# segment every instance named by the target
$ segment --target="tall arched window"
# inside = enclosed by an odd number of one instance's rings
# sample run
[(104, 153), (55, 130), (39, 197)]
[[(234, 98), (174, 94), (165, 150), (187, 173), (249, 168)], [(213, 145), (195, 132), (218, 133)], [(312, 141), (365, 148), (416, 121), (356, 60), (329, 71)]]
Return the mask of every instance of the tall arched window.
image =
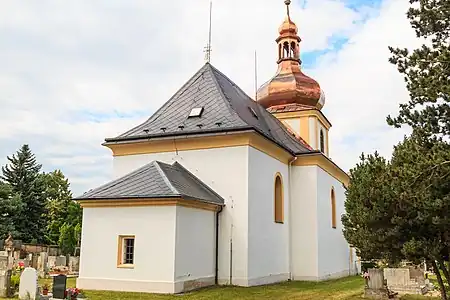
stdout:
[(280, 173), (277, 173), (275, 177), (274, 198), (275, 223), (283, 223), (284, 221), (284, 208), (283, 189), (283, 185), (282, 178)]
[(335, 192), (333, 187), (331, 190), (331, 203), (332, 221), (332, 228), (336, 229), (337, 227), (336, 209), (336, 205)]
[(282, 49), (282, 45), (280, 42), (279, 47), (279, 59), (282, 59), (283, 57)]
[(324, 153), (325, 153), (325, 147), (324, 134), (322, 128), (320, 131), (320, 151)]

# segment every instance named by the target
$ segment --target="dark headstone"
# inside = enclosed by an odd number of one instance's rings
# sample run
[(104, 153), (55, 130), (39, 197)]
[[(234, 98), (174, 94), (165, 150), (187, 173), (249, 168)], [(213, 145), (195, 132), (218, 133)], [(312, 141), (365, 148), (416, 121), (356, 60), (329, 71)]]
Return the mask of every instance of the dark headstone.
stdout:
[(65, 298), (66, 284), (67, 280), (67, 276), (63, 275), (58, 275), (53, 278), (53, 298), (59, 299), (63, 299)]

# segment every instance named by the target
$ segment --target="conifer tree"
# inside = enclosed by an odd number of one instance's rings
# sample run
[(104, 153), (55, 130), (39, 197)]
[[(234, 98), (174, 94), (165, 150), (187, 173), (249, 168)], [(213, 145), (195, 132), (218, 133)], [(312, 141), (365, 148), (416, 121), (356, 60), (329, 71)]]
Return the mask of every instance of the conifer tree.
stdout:
[(24, 145), (15, 154), (7, 158), (9, 164), (2, 168), (3, 176), (0, 178), (11, 187), (12, 192), (20, 196), (21, 204), (21, 208), (20, 213), (14, 221), (15, 229), (18, 234), (14, 239), (21, 239), (25, 242), (29, 242), (35, 240), (42, 243), (45, 239), (46, 220), (45, 215), (46, 210), (45, 205), (44, 183), (40, 174), (41, 165), (38, 164), (34, 155), (31, 151), (28, 145)]
[(404, 76), (410, 96), (409, 102), (400, 105), (400, 114), (396, 117), (388, 117), (388, 123), (397, 127), (406, 124), (429, 133), (438, 133), (449, 136), (450, 132), (450, 7), (450, 0), (410, 0), (412, 6), (408, 11), (407, 16), (416, 32), (417, 37), (426, 40), (423, 46), (411, 52), (406, 49), (388, 47), (393, 55), (390, 60)]
[(19, 195), (12, 192), (11, 187), (7, 184), (0, 181), (0, 239), (3, 240), (11, 233), (14, 236), (18, 236), (15, 224), (17, 219), (20, 218), (20, 213), (22, 209), (22, 203)]

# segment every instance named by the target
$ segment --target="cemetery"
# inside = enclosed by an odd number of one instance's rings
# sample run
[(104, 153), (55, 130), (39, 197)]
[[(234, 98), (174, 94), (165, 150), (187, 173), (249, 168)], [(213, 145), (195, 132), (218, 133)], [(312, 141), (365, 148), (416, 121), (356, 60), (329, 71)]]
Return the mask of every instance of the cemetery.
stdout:
[[(34, 299), (75, 299), (82, 299), (80, 291), (75, 288), (67, 287), (66, 283), (68, 278), (73, 278), (77, 277), (79, 269), (79, 256), (67, 256), (59, 255), (58, 247), (24, 247), (15, 241), (10, 234), (3, 244), (4, 251), (0, 251), (0, 297), (5, 298)], [(50, 279), (51, 283), (37, 284), (41, 280)]]
[[(239, 287), (228, 287), (222, 288), (216, 287), (208, 288), (184, 294), (189, 299), (207, 299), (219, 296), (223, 299), (234, 299), (239, 293), (239, 299), (254, 299), (255, 295), (262, 299), (272, 299), (287, 295), (291, 299), (312, 299), (311, 295), (319, 299), (438, 299), (429, 296), (436, 295), (435, 286), (428, 277), (429, 272), (422, 268), (407, 266), (401, 268), (390, 268), (368, 269), (360, 276), (353, 276), (342, 279), (327, 281), (318, 283), (312, 282), (287, 282), (264, 287), (243, 288)], [(21, 258), (21, 249), (10, 235), (4, 242), (4, 250), (0, 256), (0, 297), (7, 299), (109, 299), (171, 299), (176, 296), (148, 294), (94, 291), (86, 291), (86, 295), (75, 287), (75, 280), (78, 274), (79, 257), (75, 256), (49, 255), (50, 254), (58, 254), (57, 248), (51, 253), (43, 251), (26, 254), (26, 258)]]

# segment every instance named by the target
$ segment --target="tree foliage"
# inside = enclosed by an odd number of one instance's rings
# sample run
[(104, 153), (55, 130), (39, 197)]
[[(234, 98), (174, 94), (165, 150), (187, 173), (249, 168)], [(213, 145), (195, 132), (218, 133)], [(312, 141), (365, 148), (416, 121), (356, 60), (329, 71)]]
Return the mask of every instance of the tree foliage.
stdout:
[(72, 194), (70, 190), (70, 185), (68, 181), (60, 170), (55, 170), (54, 172), (43, 174), (43, 178), (46, 188), (45, 192), (48, 215), (47, 216), (48, 220), (47, 227), (47, 238), (48, 242), (55, 245), (59, 243), (60, 232), (64, 223), (68, 223), (75, 226), (81, 222), (81, 209), (79, 205), (72, 200)]
[(450, 26), (450, 0), (409, 0), (413, 6), (408, 11), (407, 16), (418, 37), (424, 39), (424, 45), (412, 52), (407, 49), (388, 47), (393, 55), (390, 60), (404, 76), (410, 96), (409, 102), (400, 105), (400, 113), (396, 118), (388, 117), (388, 123), (397, 127), (406, 124), (429, 133), (450, 135)]
[(12, 188), (7, 184), (0, 181), (0, 238), (4, 238), (10, 233), (15, 236), (20, 233), (16, 230), (15, 221), (20, 217), (20, 213), (22, 210), (22, 203), (19, 194), (13, 193)]
[(15, 240), (19, 239), (29, 243), (39, 243), (60, 244), (70, 251), (79, 244), (81, 232), (81, 226), (82, 210), (79, 204), (73, 201), (68, 180), (60, 170), (56, 170), (50, 173), (41, 173), (41, 167), (36, 160), (28, 145), (23, 145), (17, 153), (8, 158), (9, 164), (2, 168), (3, 175), (0, 179), (0, 238), (4, 239), (11, 232)]
[(34, 155), (31, 151), (28, 145), (23, 145), (19, 151), (10, 157), (7, 157), (9, 164), (2, 168), (3, 175), (1, 179), (10, 186), (13, 193), (19, 195), (21, 204), (19, 213), (16, 218), (13, 218), (17, 234), (16, 238), (22, 239), (25, 242), (29, 242), (32, 240), (43, 242), (45, 238), (45, 227), (46, 222), (45, 215), (46, 211), (45, 207), (44, 184), (40, 175), (41, 165), (38, 164)]
[[(359, 255), (364, 259), (385, 259), (391, 262), (398, 262), (404, 259), (418, 263), (425, 260), (443, 271), (449, 284), (448, 271), (444, 263), (449, 260), (450, 234), (450, 145), (435, 137), (421, 135), (416, 132), (394, 148), (392, 159), (388, 162), (377, 154), (361, 157), (361, 161), (351, 172), (351, 179), (347, 194), (347, 199), (345, 204), (346, 212), (342, 219), (344, 227), (344, 234), (349, 243), (356, 247)], [(445, 298), (445, 291), (441, 285), (443, 296)]]

